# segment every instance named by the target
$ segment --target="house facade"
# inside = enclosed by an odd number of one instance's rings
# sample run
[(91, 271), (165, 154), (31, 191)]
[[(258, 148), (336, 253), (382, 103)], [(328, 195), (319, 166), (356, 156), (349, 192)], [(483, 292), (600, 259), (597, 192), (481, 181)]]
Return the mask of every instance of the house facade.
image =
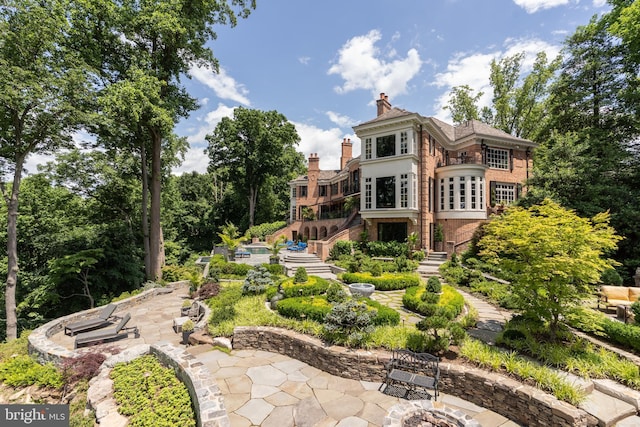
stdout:
[(352, 142), (346, 139), (342, 143), (341, 170), (320, 170), (318, 154), (310, 154), (308, 173), (291, 182), (290, 230), (292, 238), (304, 238), (317, 243), (318, 254), (324, 259), (333, 239), (353, 238), (355, 229), (360, 235), (364, 232), (369, 240), (404, 241), (412, 233), (418, 233), (421, 248), (429, 250), (446, 250), (449, 254), (464, 249), (478, 226), (499, 210), (519, 198), (532, 165), (532, 151), (536, 146), (535, 142), (515, 137), (476, 120), (453, 126), (432, 117), (427, 117), (392, 106), (384, 93), (377, 101), (377, 117), (353, 128), (362, 143), (361, 156), (352, 159)]

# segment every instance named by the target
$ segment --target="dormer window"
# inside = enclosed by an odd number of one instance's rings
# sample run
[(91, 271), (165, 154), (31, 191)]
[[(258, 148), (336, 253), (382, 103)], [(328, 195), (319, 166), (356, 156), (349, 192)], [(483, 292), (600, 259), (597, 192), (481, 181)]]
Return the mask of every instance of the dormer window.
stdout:
[(376, 138), (376, 157), (379, 158), (384, 157), (395, 156), (396, 152), (396, 134)]

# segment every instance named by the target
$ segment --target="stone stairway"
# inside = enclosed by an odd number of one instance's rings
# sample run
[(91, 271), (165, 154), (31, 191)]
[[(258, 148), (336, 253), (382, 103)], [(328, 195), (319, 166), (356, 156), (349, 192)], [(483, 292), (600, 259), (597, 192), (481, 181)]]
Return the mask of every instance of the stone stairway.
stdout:
[(326, 278), (334, 278), (336, 277), (328, 264), (323, 263), (319, 257), (314, 254), (311, 254), (299, 252), (293, 253), (286, 253), (283, 258), (286, 275), (291, 276), (295, 275), (296, 270), (301, 267), (304, 267), (308, 274)]
[(423, 278), (427, 278), (433, 276), (439, 276), (439, 269), (440, 265), (447, 261), (447, 256), (446, 252), (429, 252), (424, 260), (420, 262), (417, 271)]

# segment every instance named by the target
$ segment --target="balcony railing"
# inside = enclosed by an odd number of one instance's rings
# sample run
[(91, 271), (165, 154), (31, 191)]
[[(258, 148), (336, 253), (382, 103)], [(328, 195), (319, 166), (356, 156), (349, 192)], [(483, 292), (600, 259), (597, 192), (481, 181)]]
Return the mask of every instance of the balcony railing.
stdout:
[(479, 156), (459, 156), (455, 157), (447, 157), (445, 160), (445, 165), (440, 162), (438, 163), (438, 167), (455, 165), (470, 164), (483, 164), (482, 158)]

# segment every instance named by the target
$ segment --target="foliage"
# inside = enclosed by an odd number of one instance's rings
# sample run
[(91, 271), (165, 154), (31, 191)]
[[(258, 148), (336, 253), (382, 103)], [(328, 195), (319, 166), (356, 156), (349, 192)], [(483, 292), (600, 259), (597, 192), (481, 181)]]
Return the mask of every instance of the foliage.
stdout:
[(459, 315), (462, 311), (464, 306), (464, 299), (460, 293), (455, 290), (452, 286), (446, 285), (442, 287), (442, 295), (432, 301), (424, 296), (431, 294), (422, 286), (416, 286), (407, 288), (402, 300), (404, 306), (410, 310), (426, 316), (432, 315), (439, 307), (444, 309), (444, 313), (449, 319), (453, 319)]
[(268, 287), (273, 285), (273, 281), (271, 277), (271, 273), (262, 265), (258, 265), (249, 271), (243, 285), (243, 294), (256, 294), (264, 292)]
[(64, 359), (61, 366), (62, 374), (66, 388), (83, 380), (88, 381), (96, 375), (102, 363), (106, 360), (106, 356), (104, 354), (95, 352), (88, 352), (76, 357)]
[(339, 275), (339, 279), (348, 284), (355, 283), (370, 283), (374, 285), (377, 290), (381, 291), (403, 289), (412, 286), (418, 286), (421, 282), (419, 275), (412, 273), (385, 273), (378, 277), (374, 277), (369, 273), (343, 273)]
[(23, 330), (20, 335), (17, 339), (6, 342), (0, 342), (0, 363), (14, 356), (19, 355), (24, 356), (28, 355), (28, 338), (30, 331)]
[(621, 286), (623, 282), (622, 278), (615, 268), (610, 268), (603, 271), (601, 275), (600, 280), (603, 285)]
[(246, 234), (247, 234), (254, 238), (258, 238), (261, 240), (265, 240), (266, 236), (272, 235), (273, 234), (286, 226), (286, 221), (277, 221), (270, 223), (265, 223), (253, 226), (248, 229)]
[(297, 173), (302, 172), (304, 163), (303, 155), (295, 150), (299, 140), (295, 126), (287, 120), (285, 116), (275, 111), (263, 111), (239, 107), (234, 110), (232, 118), (223, 117), (212, 133), (206, 136), (209, 145), (206, 151), (210, 159), (209, 170), (223, 170), (225, 179), (232, 183), (235, 189), (247, 199), (250, 227), (254, 225), (254, 217), (259, 193), (270, 179), (278, 179), (285, 183), (294, 178)]
[(500, 372), (502, 370), (525, 381), (531, 381), (537, 387), (543, 390), (551, 392), (558, 399), (576, 406), (585, 399), (584, 392), (569, 382), (560, 374), (545, 366), (536, 365), (526, 358), (519, 356), (514, 352), (505, 352), (473, 339), (466, 339), (461, 347), (460, 354), (464, 357), (482, 368)]
[(176, 376), (174, 370), (162, 366), (154, 356), (146, 355), (127, 363), (116, 364), (110, 374), (113, 381), (114, 397), (118, 405), (118, 412), (129, 418), (130, 426), (147, 426), (151, 425), (164, 426), (178, 425), (187, 427), (196, 425), (196, 419), (191, 400), (186, 387)]
[(281, 285), (285, 298), (300, 296), (320, 295), (326, 292), (329, 286), (329, 281), (320, 277), (311, 275), (305, 282), (297, 283), (295, 282), (295, 278), (288, 278), (281, 282)]
[(219, 294), (221, 287), (219, 283), (212, 281), (208, 281), (199, 288), (196, 292), (196, 296), (201, 300), (207, 300), (216, 296)]
[(236, 283), (231, 283), (222, 287), (218, 295), (208, 300), (207, 303), (211, 310), (211, 316), (209, 320), (209, 325), (215, 325), (226, 320), (232, 319), (235, 315), (235, 303), (242, 298), (242, 286)]
[[(640, 369), (632, 361), (620, 357), (615, 353), (596, 346), (586, 339), (576, 337), (569, 331), (562, 331), (563, 343), (550, 342), (540, 339), (540, 333), (544, 331), (544, 325), (532, 323), (530, 320), (517, 316), (507, 323), (504, 331), (497, 341), (536, 359), (545, 364), (560, 368), (586, 378), (609, 378), (623, 383), (635, 389), (640, 389)], [(611, 322), (612, 328), (618, 328), (613, 324), (625, 325), (619, 322)], [(518, 333), (509, 332), (514, 330)], [(637, 334), (634, 338), (638, 338)]]
[(424, 252), (421, 250), (416, 250), (418, 251), (414, 251), (411, 255), (411, 259), (414, 261), (418, 262), (423, 261), (426, 256), (425, 252)]
[(162, 274), (163, 280), (167, 283), (176, 282), (185, 280), (189, 280), (195, 275), (202, 275), (202, 271), (199, 267), (193, 266), (169, 265), (165, 265), (162, 269)]
[(228, 249), (231, 254), (240, 246), (240, 244), (246, 240), (246, 236), (240, 236), (237, 226), (230, 222), (227, 222), (225, 225), (221, 226), (221, 230), (218, 234), (222, 242)]
[(444, 238), (444, 233), (442, 224), (438, 223), (435, 225), (434, 232), (434, 237), (433, 235), (434, 242), (443, 242)]
[(598, 214), (591, 220), (585, 219), (549, 200), (545, 200), (542, 204), (525, 209), (518, 207), (509, 207), (503, 215), (496, 217), (484, 228), (486, 233), (478, 244), (481, 249), (480, 255), (486, 260), (517, 276), (512, 286), (515, 303), (525, 316), (548, 321), (550, 335), (554, 337), (564, 314), (592, 294), (589, 284), (598, 283), (602, 271), (612, 266), (613, 260), (602, 259), (604, 254), (615, 249), (619, 237), (609, 225), (609, 215), (605, 213)]
[(341, 256), (346, 255), (351, 255), (354, 250), (357, 246), (357, 242), (351, 241), (336, 241), (332, 247), (329, 252), (329, 260), (338, 260)]
[(326, 296), (327, 300), (331, 303), (336, 303), (343, 302), (349, 298), (349, 294), (340, 283), (334, 282), (329, 285), (326, 292)]
[(264, 263), (266, 264), (262, 264), (271, 274), (273, 276), (283, 276), (284, 274), (284, 265), (276, 264), (268, 264)]
[(363, 252), (372, 257), (397, 257), (405, 255), (408, 253), (408, 245), (405, 243), (394, 241), (385, 242), (381, 241), (362, 241), (361, 246)]
[(62, 387), (64, 383), (62, 375), (53, 364), (40, 365), (31, 357), (27, 355), (17, 355), (3, 360), (0, 364), (0, 382), (12, 387), (23, 387), (33, 385), (58, 389)]
[(349, 347), (356, 347), (360, 345), (374, 329), (373, 320), (377, 313), (374, 309), (373, 311), (363, 302), (355, 299), (351, 299), (344, 302), (340, 303), (334, 305), (324, 319), (323, 328), (323, 334), (324, 338), (333, 343), (345, 345)]
[(186, 320), (182, 326), (182, 331), (185, 332), (193, 332), (195, 329), (195, 323), (191, 320)]
[(308, 277), (306, 269), (304, 267), (301, 267), (297, 268), (295, 273), (293, 282), (297, 284), (304, 283), (308, 281)]
[(428, 292), (435, 293), (440, 293), (442, 290), (442, 286), (438, 277), (434, 276), (431, 276), (427, 281), (427, 286), (426, 288)]

